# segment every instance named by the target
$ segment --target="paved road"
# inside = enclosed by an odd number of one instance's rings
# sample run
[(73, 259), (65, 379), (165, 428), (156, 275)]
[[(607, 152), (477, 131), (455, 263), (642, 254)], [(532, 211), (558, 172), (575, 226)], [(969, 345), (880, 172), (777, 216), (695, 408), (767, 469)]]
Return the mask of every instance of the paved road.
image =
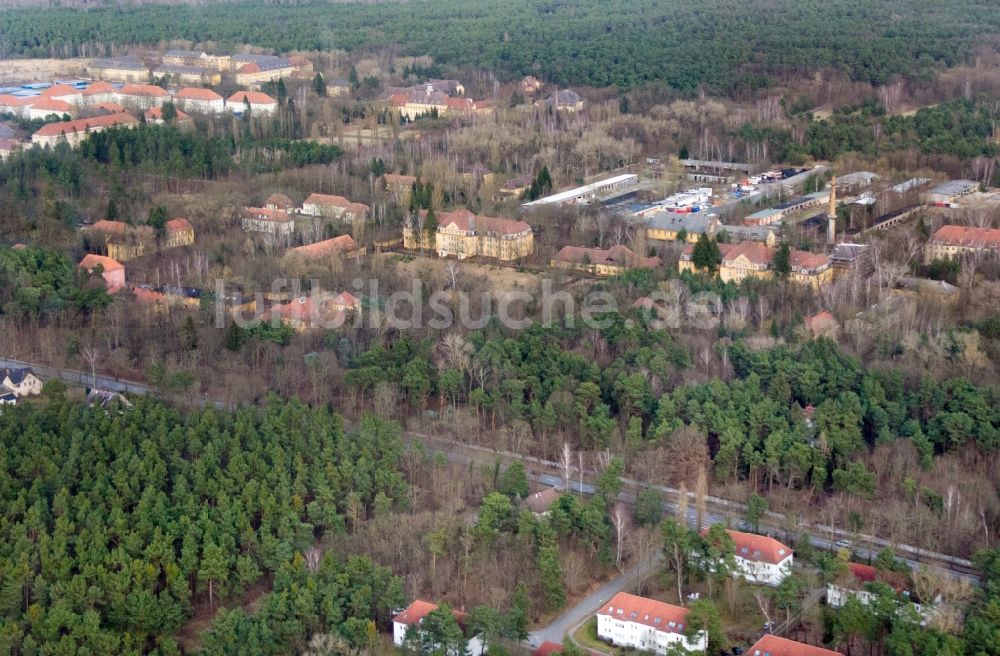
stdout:
[[(975, 584), (980, 583), (970, 561), (907, 545), (893, 544), (876, 536), (856, 535), (857, 545), (852, 549), (859, 559), (874, 557), (881, 548), (892, 547), (899, 558), (915, 569), (922, 564), (929, 564), (949, 573), (954, 577)], [(116, 391), (137, 394), (154, 394), (155, 390), (147, 384), (103, 375), (92, 376), (88, 373), (9, 358), (0, 358), (0, 367), (30, 367), (44, 379), (58, 378), (69, 384), (87, 387), (95, 386)], [(554, 470), (558, 469), (557, 463), (545, 461), (541, 459), (463, 444), (412, 431), (406, 431), (404, 436), (417, 439), (429, 447), (445, 453), (449, 459), (466, 463), (480, 460), (484, 457), (522, 460), (530, 471), (532, 466)], [(737, 517), (745, 516), (745, 505), (709, 495), (706, 499), (707, 511), (703, 521), (710, 524), (723, 523)], [(833, 549), (838, 541), (852, 537), (845, 531), (834, 527), (803, 524), (801, 530), (809, 533), (813, 545), (822, 549)], [(626, 478), (622, 478), (627, 487), (620, 500), (629, 503), (634, 502), (634, 496), (627, 489), (651, 488), (661, 492), (668, 498), (676, 499), (679, 491), (673, 488), (644, 483)], [(781, 531), (785, 524), (785, 516), (770, 510), (761, 526), (772, 531)], [(550, 473), (529, 471), (530, 477), (538, 483), (551, 486), (561, 485), (561, 478)], [(593, 494), (593, 484), (576, 480), (570, 486), (585, 494)], [(693, 526), (696, 522), (693, 495), (689, 494), (688, 522)], [(216, 407), (224, 408), (223, 402), (197, 399), (198, 404), (214, 403)], [(675, 513), (675, 504), (665, 501), (664, 510), (670, 514)], [(590, 477), (594, 472), (584, 472)]]
[(95, 377), (88, 373), (80, 371), (53, 367), (36, 363), (31, 363), (9, 358), (0, 358), (0, 367), (7, 368), (20, 368), (29, 367), (44, 380), (59, 379), (69, 384), (87, 387), (95, 387), (120, 392), (127, 392), (137, 394), (151, 394), (154, 390), (149, 386), (138, 382), (125, 380), (115, 377), (106, 376), (99, 374)]
[(547, 626), (529, 634), (529, 643), (533, 648), (546, 641), (562, 643), (565, 635), (574, 633), (576, 627), (595, 614), (601, 606), (619, 592), (627, 589), (654, 573), (662, 563), (662, 554), (658, 550), (655, 555), (636, 564), (591, 593), (554, 620)]

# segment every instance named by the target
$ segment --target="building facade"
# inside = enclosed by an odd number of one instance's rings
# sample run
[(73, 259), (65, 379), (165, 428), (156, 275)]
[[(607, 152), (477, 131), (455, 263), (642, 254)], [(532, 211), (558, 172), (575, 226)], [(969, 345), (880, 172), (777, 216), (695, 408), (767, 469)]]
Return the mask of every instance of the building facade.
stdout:
[(600, 276), (609, 276), (618, 275), (628, 270), (636, 268), (656, 268), (662, 263), (658, 257), (641, 257), (623, 245), (617, 245), (607, 249), (589, 248), (570, 246), (563, 247), (550, 261), (550, 265), (554, 268), (573, 270)]
[[(506, 261), (513, 261), (529, 256), (533, 251), (533, 233), (531, 227), (523, 221), (475, 215), (465, 208), (451, 212), (443, 212), (437, 217), (438, 225), (435, 233), (433, 246), (439, 257), (454, 257), (461, 259), (478, 256)], [(409, 239), (404, 229), (404, 247), (409, 240), (412, 247), (417, 238), (427, 231), (409, 225)], [(422, 210), (420, 215), (426, 217), (426, 211)]]
[(244, 231), (262, 233), (267, 235), (288, 237), (294, 233), (294, 221), (285, 211), (263, 208), (245, 207), (241, 213), (241, 224)]
[(97, 59), (90, 62), (86, 68), (89, 77), (100, 80), (116, 82), (146, 82), (149, 78), (149, 70), (140, 59), (128, 57), (117, 59)]
[(990, 253), (995, 254), (1000, 254), (1000, 229), (980, 228), (948, 224), (943, 226), (932, 235), (925, 248), (925, 258), (927, 262), (937, 259), (955, 259), (966, 255)]
[(698, 631), (692, 639), (686, 637), (688, 609), (626, 593), (620, 591), (597, 612), (597, 636), (617, 646), (661, 654), (676, 646), (691, 652), (703, 652), (707, 644), (707, 637), (704, 631)]
[(735, 545), (735, 559), (740, 576), (751, 583), (777, 586), (790, 575), (793, 562), (793, 552), (791, 548), (770, 537), (730, 530), (726, 530)]
[(44, 148), (47, 146), (54, 147), (61, 139), (65, 139), (71, 147), (76, 147), (90, 134), (114, 127), (135, 127), (139, 120), (128, 114), (121, 113), (74, 120), (66, 122), (49, 123), (42, 126), (32, 135), (32, 143)]

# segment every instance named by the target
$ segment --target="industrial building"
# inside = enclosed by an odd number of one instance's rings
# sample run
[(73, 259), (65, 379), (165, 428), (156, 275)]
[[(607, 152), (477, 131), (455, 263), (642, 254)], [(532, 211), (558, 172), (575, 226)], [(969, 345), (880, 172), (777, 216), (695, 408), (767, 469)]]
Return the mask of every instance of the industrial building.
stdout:
[(635, 186), (638, 182), (638, 176), (634, 174), (624, 174), (617, 176), (572, 189), (555, 194), (523, 204), (522, 207), (535, 207), (545, 205), (552, 205), (587, 204), (601, 195)]

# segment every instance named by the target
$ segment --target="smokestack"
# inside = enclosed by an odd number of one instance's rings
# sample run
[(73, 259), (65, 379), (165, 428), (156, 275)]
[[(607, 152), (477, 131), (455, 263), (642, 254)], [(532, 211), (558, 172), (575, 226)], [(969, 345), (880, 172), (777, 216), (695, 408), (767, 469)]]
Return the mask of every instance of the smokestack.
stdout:
[(831, 189), (829, 198), (828, 219), (828, 227), (827, 242), (831, 245), (835, 243), (836, 230), (837, 204), (837, 180), (835, 174), (831, 180)]

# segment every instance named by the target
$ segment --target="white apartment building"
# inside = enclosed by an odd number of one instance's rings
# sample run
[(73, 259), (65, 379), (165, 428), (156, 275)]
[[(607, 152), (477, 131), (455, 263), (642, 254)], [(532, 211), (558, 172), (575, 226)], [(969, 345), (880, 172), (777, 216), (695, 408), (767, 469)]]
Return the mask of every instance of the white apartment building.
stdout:
[(735, 559), (739, 570), (743, 578), (751, 583), (777, 586), (790, 575), (793, 562), (793, 549), (770, 537), (736, 531), (727, 530), (735, 545)]
[(688, 609), (631, 594), (619, 592), (597, 612), (597, 636), (615, 645), (664, 655), (673, 644), (689, 651), (705, 651), (707, 644), (707, 634), (700, 630), (693, 639), (688, 639), (685, 632)]

